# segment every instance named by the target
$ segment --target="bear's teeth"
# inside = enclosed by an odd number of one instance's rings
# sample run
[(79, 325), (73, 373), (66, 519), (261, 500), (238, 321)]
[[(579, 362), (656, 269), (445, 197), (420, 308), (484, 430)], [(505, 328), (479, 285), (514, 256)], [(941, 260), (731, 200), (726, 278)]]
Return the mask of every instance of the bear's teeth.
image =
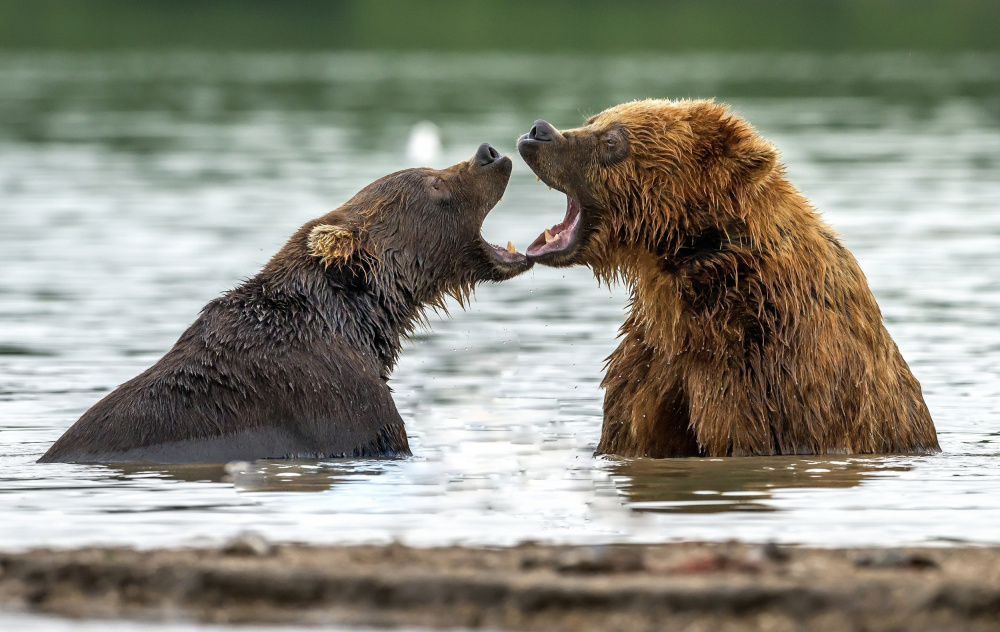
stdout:
[(551, 242), (556, 240), (559, 236), (558, 234), (554, 235), (552, 235), (548, 229), (545, 229), (544, 234), (546, 244), (547, 243), (551, 243)]
[(512, 254), (517, 254), (517, 251), (511, 241), (510, 242), (509, 240), (506, 248), (507, 252), (511, 253)]

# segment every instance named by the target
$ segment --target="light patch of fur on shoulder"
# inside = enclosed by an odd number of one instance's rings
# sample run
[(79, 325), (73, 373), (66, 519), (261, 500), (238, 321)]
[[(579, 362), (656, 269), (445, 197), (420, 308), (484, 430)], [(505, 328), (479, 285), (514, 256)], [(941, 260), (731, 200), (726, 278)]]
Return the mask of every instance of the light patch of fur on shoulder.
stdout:
[(307, 244), (311, 255), (320, 259), (324, 266), (328, 267), (333, 263), (346, 261), (354, 251), (357, 245), (355, 234), (351, 229), (329, 224), (322, 224), (315, 227), (310, 231)]

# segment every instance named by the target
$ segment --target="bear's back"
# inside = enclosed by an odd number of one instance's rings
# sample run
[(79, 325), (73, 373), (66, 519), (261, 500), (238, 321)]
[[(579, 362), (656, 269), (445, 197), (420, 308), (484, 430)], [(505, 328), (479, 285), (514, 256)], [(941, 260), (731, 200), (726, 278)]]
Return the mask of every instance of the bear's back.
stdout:
[(39, 462), (222, 462), (268, 458), (375, 457), (409, 455), (405, 432), (387, 385), (379, 374), (377, 363), (333, 336), (274, 340), (265, 336), (255, 344), (225, 332), (242, 324), (222, 307), (211, 304), (163, 358), (145, 372), (118, 387), (86, 412), (43, 456)]

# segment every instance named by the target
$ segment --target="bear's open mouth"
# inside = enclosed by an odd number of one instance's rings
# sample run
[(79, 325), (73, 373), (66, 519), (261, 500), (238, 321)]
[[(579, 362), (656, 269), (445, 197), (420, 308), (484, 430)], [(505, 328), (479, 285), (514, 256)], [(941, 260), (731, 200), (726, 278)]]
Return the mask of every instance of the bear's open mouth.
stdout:
[(559, 223), (546, 230), (535, 239), (526, 251), (527, 257), (537, 257), (548, 254), (569, 250), (576, 242), (579, 231), (581, 215), (581, 206), (577, 200), (567, 194), (567, 209), (564, 219)]
[(487, 241), (480, 232), (479, 240), (486, 248), (492, 256), (495, 262), (499, 263), (505, 266), (530, 267), (531, 263), (526, 255), (517, 251), (512, 242), (508, 240), (506, 248)]
[(523, 264), (528, 260), (525, 254), (518, 252), (509, 240), (506, 248), (491, 243), (480, 237), (481, 241), (488, 246), (495, 259), (504, 264)]

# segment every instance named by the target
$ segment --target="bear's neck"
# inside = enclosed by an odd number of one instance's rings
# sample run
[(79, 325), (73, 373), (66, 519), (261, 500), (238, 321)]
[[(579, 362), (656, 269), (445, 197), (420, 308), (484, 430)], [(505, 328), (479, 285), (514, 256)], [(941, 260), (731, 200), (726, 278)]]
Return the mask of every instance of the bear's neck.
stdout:
[(267, 266), (259, 274), (228, 294), (224, 299), (244, 317), (246, 327), (267, 327), (269, 337), (275, 345), (296, 346), (318, 353), (325, 353), (333, 346), (345, 345), (371, 361), (383, 379), (387, 379), (395, 365), (404, 337), (411, 332), (420, 317), (420, 309), (407, 295), (390, 284), (349, 281), (327, 273), (314, 261), (308, 261), (302, 265)]
[[(699, 339), (706, 333), (708, 325), (734, 331), (777, 309), (792, 289), (821, 294), (823, 287), (802, 287), (798, 266), (821, 268), (824, 254), (837, 241), (805, 198), (786, 181), (780, 180), (752, 200), (749, 208), (717, 209), (701, 208), (685, 209), (684, 216), (701, 219), (656, 235), (656, 239), (628, 246), (608, 247), (594, 268), (598, 276), (608, 280), (624, 280), (632, 295), (632, 325), (647, 333), (648, 344), (680, 349), (689, 335)], [(786, 261), (793, 251), (795, 264), (791, 268)]]

